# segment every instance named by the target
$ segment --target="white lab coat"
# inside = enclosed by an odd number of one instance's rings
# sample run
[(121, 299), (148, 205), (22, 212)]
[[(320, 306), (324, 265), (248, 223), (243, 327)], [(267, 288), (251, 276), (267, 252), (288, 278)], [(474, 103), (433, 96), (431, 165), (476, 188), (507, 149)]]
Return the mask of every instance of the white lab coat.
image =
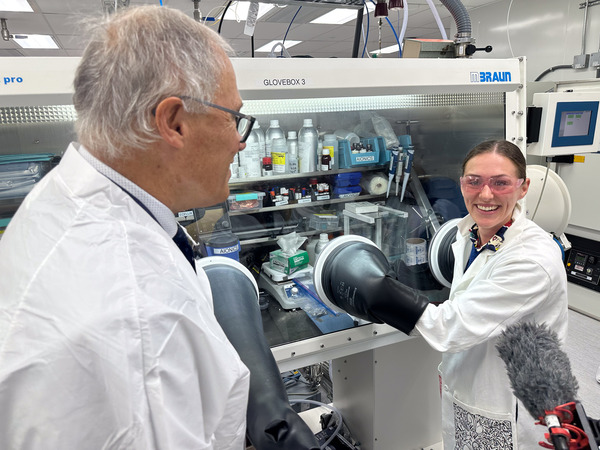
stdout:
[(249, 373), (215, 319), (208, 279), (201, 270), (197, 275), (173, 241), (158, 224), (122, 190), (90, 166), (71, 145), (58, 167), (51, 171), (27, 197), (0, 242), (0, 448), (5, 450), (50, 449), (237, 449), (244, 449)]
[(510, 324), (525, 321), (548, 324), (564, 343), (568, 326), (566, 274), (560, 249), (548, 234), (526, 217), (522, 204), (518, 203), (513, 216), (514, 221), (505, 234), (505, 242), (495, 253), (485, 249), (474, 261), (468, 270), (464, 271), (472, 245), (468, 231), (475, 221), (469, 216), (460, 221), (456, 240), (452, 247), (455, 258), (454, 273), (449, 300), (438, 306), (429, 305), (416, 325), (416, 329), (433, 348), (443, 353), (439, 370), (442, 401), (443, 441), (445, 449), (466, 448), (505, 449), (533, 449), (538, 447), (537, 442), (544, 439), (545, 427), (538, 425), (521, 404), (512, 393), (505, 367), (495, 348), (498, 336)]

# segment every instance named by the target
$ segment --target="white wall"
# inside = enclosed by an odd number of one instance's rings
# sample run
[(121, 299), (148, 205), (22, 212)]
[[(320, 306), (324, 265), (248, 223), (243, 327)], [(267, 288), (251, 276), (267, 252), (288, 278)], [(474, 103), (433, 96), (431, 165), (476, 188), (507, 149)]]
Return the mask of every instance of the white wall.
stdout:
[[(492, 53), (477, 52), (474, 57), (479, 58), (501, 58), (519, 56), (527, 56), (527, 81), (533, 81), (548, 68), (559, 65), (572, 64), (574, 56), (582, 53), (582, 41), (584, 9), (579, 9), (579, 4), (586, 0), (501, 0), (469, 11), (472, 24), (472, 35), (476, 40), (476, 47), (494, 46)], [(585, 53), (590, 54), (600, 51), (600, 4), (588, 8)], [(556, 81), (590, 79), (596, 78), (596, 69), (588, 68), (579, 70), (569, 69), (557, 70), (545, 76), (542, 81)], [(454, 25), (450, 33), (455, 34)]]

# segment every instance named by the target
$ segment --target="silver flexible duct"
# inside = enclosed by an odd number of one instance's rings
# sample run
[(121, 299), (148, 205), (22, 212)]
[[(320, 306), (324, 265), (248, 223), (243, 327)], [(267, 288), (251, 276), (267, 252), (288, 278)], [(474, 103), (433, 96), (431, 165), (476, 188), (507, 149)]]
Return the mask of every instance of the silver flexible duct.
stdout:
[(466, 46), (474, 42), (474, 40), (471, 36), (472, 29), (471, 26), (471, 21), (466, 9), (460, 0), (440, 0), (442, 4), (446, 7), (451, 14), (457, 26), (457, 33), (455, 37), (455, 57), (466, 57)]

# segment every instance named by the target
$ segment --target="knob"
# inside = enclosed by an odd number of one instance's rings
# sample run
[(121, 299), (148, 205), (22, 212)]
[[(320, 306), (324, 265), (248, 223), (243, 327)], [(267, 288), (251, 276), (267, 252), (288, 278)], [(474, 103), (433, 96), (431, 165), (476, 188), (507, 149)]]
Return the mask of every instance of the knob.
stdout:
[(489, 53), (491, 52), (493, 48), (489, 45), (483, 48), (476, 48), (474, 44), (470, 44), (466, 46), (465, 51), (466, 55), (469, 56), (473, 54), (477, 51), (486, 51), (484, 52)]

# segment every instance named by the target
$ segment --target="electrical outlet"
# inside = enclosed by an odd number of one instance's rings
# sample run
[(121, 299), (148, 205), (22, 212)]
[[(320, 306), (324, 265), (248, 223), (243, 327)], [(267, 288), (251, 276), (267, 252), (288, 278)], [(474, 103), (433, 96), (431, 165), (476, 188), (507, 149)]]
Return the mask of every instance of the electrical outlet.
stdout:
[(584, 69), (588, 67), (589, 59), (589, 55), (587, 54), (580, 54), (582, 55), (578, 55), (574, 56), (573, 64), (573, 68), (576, 69)]
[(592, 53), (590, 56), (590, 66), (595, 68), (600, 67), (600, 52), (595, 52), (597, 53)]

